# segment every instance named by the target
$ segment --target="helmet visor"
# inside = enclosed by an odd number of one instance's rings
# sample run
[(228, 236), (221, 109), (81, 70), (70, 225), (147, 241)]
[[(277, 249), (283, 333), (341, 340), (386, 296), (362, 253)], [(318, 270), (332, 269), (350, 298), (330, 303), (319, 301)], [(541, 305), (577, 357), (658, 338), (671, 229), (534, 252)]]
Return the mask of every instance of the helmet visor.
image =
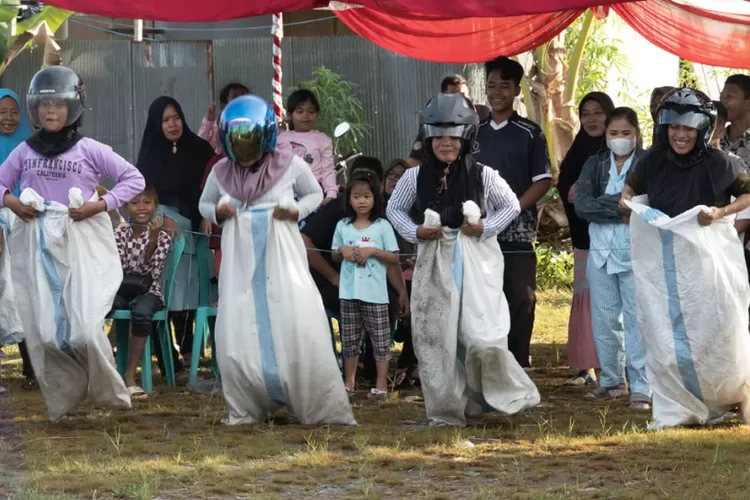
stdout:
[(266, 128), (251, 120), (235, 120), (226, 125), (226, 133), (222, 135), (224, 149), (229, 157), (234, 161), (241, 164), (246, 164), (254, 162), (260, 159), (268, 148), (266, 143), (267, 139)]
[(472, 127), (465, 125), (453, 125), (449, 124), (441, 125), (424, 125), (424, 138), (445, 137), (453, 137), (463, 139), (467, 139), (471, 132)]
[(40, 116), (49, 108), (65, 107), (67, 111), (65, 122), (65, 126), (70, 126), (80, 119), (84, 111), (84, 107), (77, 92), (49, 93), (31, 94), (27, 95), (27, 107), (30, 121), (36, 128), (41, 128), (47, 117)]
[(680, 125), (696, 129), (702, 131), (709, 131), (711, 124), (711, 118), (706, 114), (693, 111), (680, 112), (679, 110), (667, 108), (668, 109), (661, 109), (658, 114), (657, 121), (658, 125)]

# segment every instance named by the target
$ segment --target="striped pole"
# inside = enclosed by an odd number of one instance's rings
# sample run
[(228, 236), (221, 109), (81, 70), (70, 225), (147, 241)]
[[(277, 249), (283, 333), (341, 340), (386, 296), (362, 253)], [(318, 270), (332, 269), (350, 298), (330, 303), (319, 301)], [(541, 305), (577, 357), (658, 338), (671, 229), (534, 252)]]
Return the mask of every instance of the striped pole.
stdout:
[(274, 111), (276, 116), (277, 122), (281, 122), (284, 118), (285, 113), (283, 103), (282, 80), (282, 48), (281, 44), (283, 37), (283, 20), (282, 13), (275, 13), (273, 16), (272, 28), (273, 42), (273, 78), (272, 82), (273, 100)]

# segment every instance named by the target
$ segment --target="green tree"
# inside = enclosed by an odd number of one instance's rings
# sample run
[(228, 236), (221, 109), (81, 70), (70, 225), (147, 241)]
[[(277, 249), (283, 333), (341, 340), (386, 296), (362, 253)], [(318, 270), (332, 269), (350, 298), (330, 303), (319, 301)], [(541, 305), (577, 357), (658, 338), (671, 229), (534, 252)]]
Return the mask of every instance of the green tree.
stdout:
[(312, 79), (298, 84), (296, 88), (304, 88), (313, 92), (316, 96), (321, 107), (316, 128), (332, 138), (335, 127), (340, 123), (345, 121), (349, 123), (351, 127), (350, 131), (338, 140), (338, 148), (341, 153), (358, 149), (360, 140), (370, 133), (370, 126), (364, 122), (362, 102), (356, 94), (357, 85), (344, 79), (343, 76), (322, 66), (312, 71)]
[(693, 63), (684, 59), (679, 59), (679, 86), (697, 89), (701, 87), (699, 79), (694, 69)]
[(69, 11), (50, 6), (43, 6), (30, 17), (14, 24), (16, 29), (13, 29), (14, 21), (17, 17), (19, 12), (19, 0), (0, 0), (0, 49), (2, 57), (2, 63), (0, 67), (0, 77), (5, 72), (12, 60), (25, 50), (36, 45), (45, 46), (45, 55), (56, 47), (51, 37), (73, 13)]

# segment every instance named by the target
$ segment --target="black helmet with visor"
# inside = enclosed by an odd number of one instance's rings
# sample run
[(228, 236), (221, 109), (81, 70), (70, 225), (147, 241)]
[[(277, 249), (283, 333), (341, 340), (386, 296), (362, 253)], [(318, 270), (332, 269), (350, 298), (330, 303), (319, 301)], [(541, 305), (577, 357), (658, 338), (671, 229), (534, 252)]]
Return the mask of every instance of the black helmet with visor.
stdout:
[(657, 113), (657, 121), (658, 133), (664, 144), (668, 144), (667, 131), (670, 125), (680, 125), (698, 130), (697, 146), (703, 148), (708, 145), (715, 127), (717, 119), (717, 110), (711, 99), (701, 91), (688, 88), (678, 88), (667, 93), (662, 100)]
[(26, 100), (30, 120), (34, 127), (41, 128), (43, 124), (39, 116), (39, 106), (44, 102), (62, 103), (67, 109), (67, 118), (64, 126), (70, 126), (78, 123), (84, 113), (86, 97), (84, 84), (80, 76), (73, 70), (64, 66), (49, 66), (37, 72), (31, 81)]
[(428, 102), (421, 115), (421, 123), (424, 140), (431, 139), (435, 137), (454, 137), (464, 140), (468, 144), (472, 144), (476, 136), (479, 119), (478, 115), (472, 103), (460, 93), (450, 94), (441, 93), (434, 97)]

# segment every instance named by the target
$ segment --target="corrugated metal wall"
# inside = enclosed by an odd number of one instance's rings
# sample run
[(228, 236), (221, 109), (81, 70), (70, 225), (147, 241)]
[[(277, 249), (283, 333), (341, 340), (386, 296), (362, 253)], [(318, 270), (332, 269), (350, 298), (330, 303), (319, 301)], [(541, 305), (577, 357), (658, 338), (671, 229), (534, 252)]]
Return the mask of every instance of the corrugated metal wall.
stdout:
[[(258, 95), (271, 99), (271, 38), (249, 38), (195, 42), (167, 42), (136, 44), (128, 41), (72, 41), (64, 43), (62, 57), (64, 62), (80, 73), (87, 87), (89, 109), (82, 129), (85, 134), (110, 145), (131, 162), (136, 158), (150, 103), (159, 95), (169, 95), (181, 102), (189, 125), (196, 133), (209, 102), (218, 100), (218, 91), (225, 84), (236, 81), (246, 84)], [(476, 73), (476, 68), (416, 61), (390, 53), (359, 37), (304, 38), (284, 38), (283, 53), (284, 83), (288, 89), (296, 82), (310, 79), (313, 68), (325, 66), (358, 85), (358, 93), (364, 107), (365, 121), (372, 126), (371, 136), (366, 138), (363, 145), (364, 152), (385, 161), (408, 155), (417, 130), (418, 114), (427, 99), (438, 91), (441, 78), (452, 73)], [(1, 84), (24, 95), (31, 78), (41, 65), (41, 51), (23, 53), (11, 64)]]

